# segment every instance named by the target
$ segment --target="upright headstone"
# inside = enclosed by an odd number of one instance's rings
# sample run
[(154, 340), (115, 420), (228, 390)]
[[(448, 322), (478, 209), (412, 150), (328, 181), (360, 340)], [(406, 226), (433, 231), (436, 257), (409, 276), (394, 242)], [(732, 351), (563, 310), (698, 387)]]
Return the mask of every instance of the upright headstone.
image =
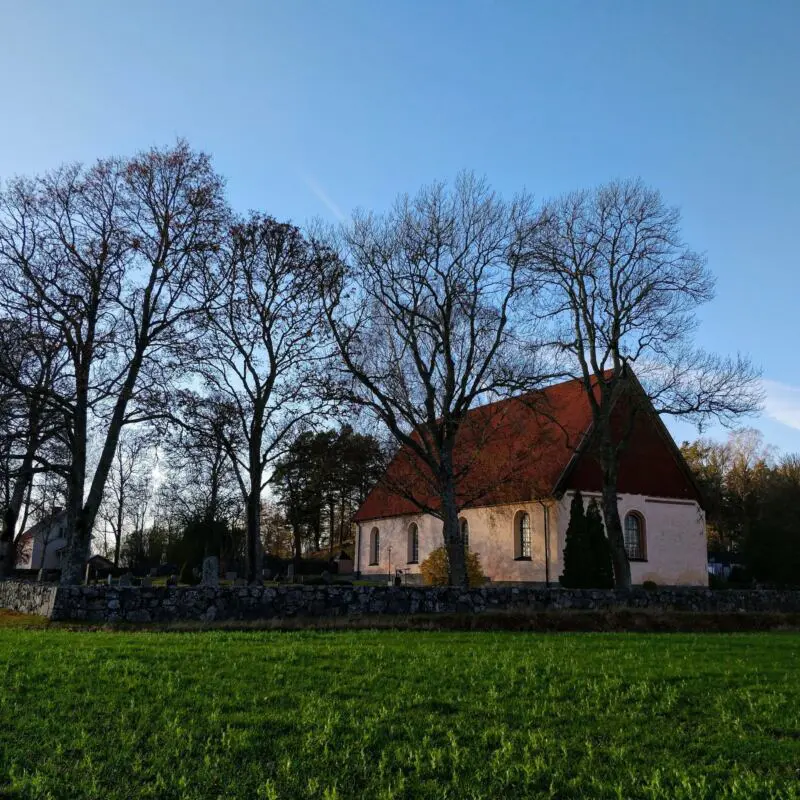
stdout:
[(87, 563), (85, 568), (84, 583), (85, 585), (89, 585), (91, 580), (92, 574), (92, 569), (91, 564)]
[(202, 566), (202, 583), (204, 586), (219, 587), (219, 559), (215, 556), (210, 556), (205, 558), (204, 558)]
[(295, 569), (294, 564), (290, 563), (287, 567), (287, 581), (290, 583), (294, 582), (295, 576)]
[(112, 585), (113, 581), (112, 575), (109, 571), (107, 578), (107, 583), (109, 586)]

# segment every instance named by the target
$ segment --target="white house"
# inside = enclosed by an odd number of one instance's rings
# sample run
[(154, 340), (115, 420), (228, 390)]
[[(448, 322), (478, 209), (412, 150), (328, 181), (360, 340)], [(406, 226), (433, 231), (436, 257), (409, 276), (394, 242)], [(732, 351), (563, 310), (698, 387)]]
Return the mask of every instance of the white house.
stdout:
[[(463, 537), (469, 549), (479, 554), (484, 572), (493, 583), (557, 583), (563, 568), (563, 553), (572, 495), (579, 489), (586, 500), (600, 498), (601, 472), (591, 450), (593, 440), (590, 407), (581, 383), (571, 380), (532, 394), (476, 408), (468, 414), (456, 442), (455, 462), (460, 475), (457, 488)], [(612, 417), (617, 430), (631, 423), (631, 435), (621, 457), (618, 485), (618, 501), (634, 585), (650, 580), (660, 585), (708, 585), (705, 519), (700, 492), (682, 455), (643, 393), (635, 388), (637, 413), (631, 417), (632, 404), (620, 399)], [(403, 448), (391, 462), (383, 479), (367, 497), (355, 516), (358, 527), (355, 570), (364, 576), (384, 577), (402, 569), (410, 583), (419, 580), (419, 566), (431, 551), (443, 544), (441, 520), (434, 514), (439, 503), (427, 472), (408, 448)]]
[(20, 569), (60, 569), (64, 549), (67, 544), (66, 535), (66, 512), (56, 507), (53, 513), (21, 534), (18, 540), (16, 549), (15, 568)]

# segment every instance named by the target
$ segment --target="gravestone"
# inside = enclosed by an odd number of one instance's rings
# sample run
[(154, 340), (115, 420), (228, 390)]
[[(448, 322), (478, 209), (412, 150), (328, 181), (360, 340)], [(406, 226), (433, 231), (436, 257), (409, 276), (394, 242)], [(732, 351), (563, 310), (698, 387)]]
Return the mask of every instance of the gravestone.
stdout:
[(219, 561), (217, 557), (213, 556), (204, 558), (202, 566), (202, 583), (204, 586), (219, 587)]
[(172, 574), (167, 578), (166, 582), (166, 586), (171, 587), (176, 587), (178, 584), (178, 575)]
[(294, 564), (290, 563), (287, 567), (287, 581), (290, 583), (294, 582), (295, 574), (295, 569)]
[(108, 576), (107, 577), (107, 585), (111, 586), (113, 582), (113, 578), (111, 573), (109, 572)]
[(133, 584), (133, 576), (129, 571), (120, 576), (119, 581), (119, 587), (131, 587)]
[(91, 580), (92, 574), (92, 565), (87, 563), (85, 569), (84, 584), (89, 585)]

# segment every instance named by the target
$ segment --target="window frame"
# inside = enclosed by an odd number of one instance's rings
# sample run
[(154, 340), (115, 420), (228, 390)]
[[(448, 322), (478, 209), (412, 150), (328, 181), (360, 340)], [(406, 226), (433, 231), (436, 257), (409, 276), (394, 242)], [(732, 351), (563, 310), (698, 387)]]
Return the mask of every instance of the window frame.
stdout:
[(407, 564), (419, 564), (419, 528), (417, 523), (413, 522), (409, 524), (408, 533)]
[[(646, 528), (646, 524), (644, 516), (640, 511), (633, 509), (626, 512), (623, 518), (623, 540), (625, 548), (626, 556), (629, 562), (647, 562)], [(638, 539), (637, 556), (631, 556), (628, 545), (628, 537), (627, 528), (629, 517), (637, 522), (638, 528), (637, 535)]]
[(370, 532), (369, 545), (369, 554), (370, 560), (368, 566), (378, 566), (380, 562), (380, 532), (378, 526), (373, 526)]
[[(515, 561), (532, 561), (532, 551), (533, 527), (530, 512), (523, 510), (518, 510), (514, 517), (514, 545)], [(527, 520), (527, 541), (523, 535), (523, 522)]]

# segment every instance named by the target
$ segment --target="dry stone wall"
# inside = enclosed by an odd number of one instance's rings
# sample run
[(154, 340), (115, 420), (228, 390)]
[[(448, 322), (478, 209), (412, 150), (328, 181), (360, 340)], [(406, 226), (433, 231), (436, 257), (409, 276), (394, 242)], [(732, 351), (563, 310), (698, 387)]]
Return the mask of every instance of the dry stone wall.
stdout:
[(100, 623), (109, 622), (150, 622), (271, 619), (304, 616), (310, 617), (434, 613), (481, 613), (489, 611), (611, 610), (630, 609), (717, 612), (800, 612), (800, 591), (758, 590), (735, 590), (715, 591), (699, 588), (615, 591), (551, 589), (531, 587), (488, 587), (479, 589), (339, 586), (145, 587), (90, 586), (59, 587), (9, 580), (0, 582), (0, 605), (19, 611), (46, 615), (53, 619)]
[(54, 585), (15, 580), (0, 580), (0, 607), (22, 613), (51, 617), (53, 608), (59, 587)]

